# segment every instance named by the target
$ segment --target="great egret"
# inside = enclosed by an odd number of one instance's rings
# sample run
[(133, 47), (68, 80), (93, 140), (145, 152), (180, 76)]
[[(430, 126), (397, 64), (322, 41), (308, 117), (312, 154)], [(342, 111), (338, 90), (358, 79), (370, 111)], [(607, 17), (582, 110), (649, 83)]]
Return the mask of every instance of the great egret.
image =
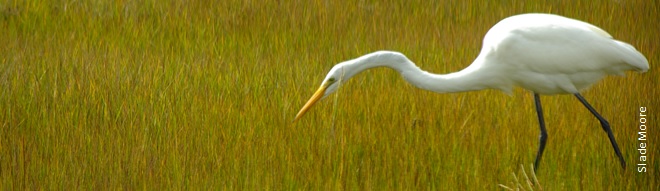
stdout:
[(460, 92), (487, 89), (498, 89), (511, 95), (513, 86), (518, 86), (533, 92), (540, 129), (540, 143), (533, 168), (537, 169), (546, 143), (547, 136), (539, 94), (573, 94), (600, 122), (603, 129), (607, 134), (621, 165), (625, 170), (625, 162), (616, 142), (608, 122), (578, 93), (607, 75), (623, 75), (625, 71), (633, 70), (641, 72), (649, 70), (648, 60), (631, 45), (614, 39), (605, 31), (593, 25), (578, 20), (550, 14), (523, 14), (506, 18), (495, 25), (485, 35), (481, 52), (470, 66), (458, 72), (447, 74), (433, 74), (422, 70), (400, 52), (379, 51), (337, 64), (329, 72), (318, 89), (295, 117), (294, 123), (317, 101), (336, 91), (340, 84), (355, 75), (365, 70), (376, 67), (387, 67), (396, 70), (411, 84), (419, 88), (439, 93)]

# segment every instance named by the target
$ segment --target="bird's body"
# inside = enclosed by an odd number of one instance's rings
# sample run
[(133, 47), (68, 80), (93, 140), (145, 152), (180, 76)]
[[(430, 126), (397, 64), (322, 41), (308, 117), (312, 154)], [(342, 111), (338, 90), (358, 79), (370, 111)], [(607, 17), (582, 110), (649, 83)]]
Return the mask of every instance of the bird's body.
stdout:
[(516, 85), (541, 94), (549, 94), (576, 93), (601, 79), (607, 75), (623, 75), (624, 71), (632, 70), (643, 71), (648, 70), (648, 63), (643, 55), (636, 50), (630, 45), (612, 38), (608, 33), (597, 27), (584, 22), (555, 15), (541, 14), (526, 14), (510, 17), (503, 20), (490, 29), (486, 35), (480, 55), (473, 64), (480, 66), (479, 70), (488, 73), (498, 73), (509, 81), (493, 85), (509, 93), (512, 85)]
[(607, 122), (579, 95), (579, 91), (588, 87), (608, 75), (623, 75), (625, 71), (633, 70), (643, 72), (649, 68), (647, 59), (631, 45), (614, 39), (605, 31), (588, 23), (556, 15), (546, 14), (525, 14), (509, 17), (499, 22), (488, 31), (484, 38), (481, 52), (471, 65), (460, 71), (448, 74), (434, 74), (423, 71), (401, 53), (389, 51), (379, 51), (337, 64), (331, 69), (318, 90), (296, 116), (296, 121), (317, 101), (336, 91), (340, 83), (365, 70), (376, 67), (388, 67), (397, 71), (411, 84), (419, 88), (440, 93), (471, 91), (485, 89), (498, 89), (511, 95), (513, 86), (518, 86), (534, 92), (538, 115), (541, 128), (541, 143), (536, 160), (536, 167), (542, 154), (546, 136), (539, 96), (539, 94), (573, 94), (598, 118), (609, 137), (621, 162), (626, 167)]

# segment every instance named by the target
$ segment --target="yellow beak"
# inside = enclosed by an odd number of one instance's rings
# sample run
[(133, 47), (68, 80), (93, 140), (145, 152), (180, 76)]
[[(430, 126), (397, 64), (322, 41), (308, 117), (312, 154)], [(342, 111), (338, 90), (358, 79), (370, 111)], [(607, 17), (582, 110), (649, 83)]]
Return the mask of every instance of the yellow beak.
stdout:
[(303, 107), (296, 116), (294, 120), (294, 123), (308, 110), (312, 107), (311, 106), (315, 104), (316, 102), (322, 98), (328, 86), (327, 83), (324, 83), (313, 95)]

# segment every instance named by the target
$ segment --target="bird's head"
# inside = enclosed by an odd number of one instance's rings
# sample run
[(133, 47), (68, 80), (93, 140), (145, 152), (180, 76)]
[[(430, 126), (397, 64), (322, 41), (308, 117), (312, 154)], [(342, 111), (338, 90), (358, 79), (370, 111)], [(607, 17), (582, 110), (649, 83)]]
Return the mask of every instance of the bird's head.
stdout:
[(311, 108), (316, 102), (324, 98), (333, 93), (338, 89), (340, 85), (346, 78), (344, 68), (342, 64), (337, 64), (339, 65), (334, 66), (326, 76), (321, 85), (295, 117), (294, 121), (296, 121), (303, 116), (305, 112)]

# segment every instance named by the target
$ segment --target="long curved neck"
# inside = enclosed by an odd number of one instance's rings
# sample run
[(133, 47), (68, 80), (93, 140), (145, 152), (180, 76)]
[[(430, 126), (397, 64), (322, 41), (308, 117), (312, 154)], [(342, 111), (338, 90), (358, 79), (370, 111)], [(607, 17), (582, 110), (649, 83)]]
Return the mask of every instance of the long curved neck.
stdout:
[(482, 65), (476, 61), (467, 68), (458, 72), (447, 74), (433, 74), (422, 70), (401, 53), (388, 51), (380, 51), (372, 53), (342, 63), (347, 70), (346, 75), (347, 79), (365, 70), (376, 67), (386, 67), (391, 68), (397, 71), (411, 84), (419, 88), (435, 92), (441, 93), (460, 92), (494, 88), (489, 85), (489, 80), (490, 76), (480, 70)]

